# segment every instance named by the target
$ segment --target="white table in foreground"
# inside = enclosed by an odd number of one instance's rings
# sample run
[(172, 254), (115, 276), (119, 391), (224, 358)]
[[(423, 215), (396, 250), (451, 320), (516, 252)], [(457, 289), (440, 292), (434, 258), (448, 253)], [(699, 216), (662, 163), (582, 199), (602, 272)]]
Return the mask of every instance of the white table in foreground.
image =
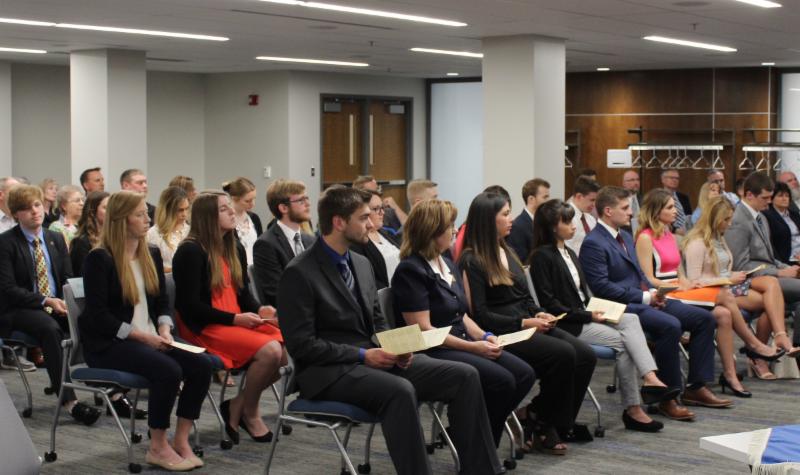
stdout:
[(704, 437), (700, 438), (700, 448), (714, 453), (729, 459), (747, 464), (748, 462), (748, 451), (753, 432), (742, 432), (736, 433)]

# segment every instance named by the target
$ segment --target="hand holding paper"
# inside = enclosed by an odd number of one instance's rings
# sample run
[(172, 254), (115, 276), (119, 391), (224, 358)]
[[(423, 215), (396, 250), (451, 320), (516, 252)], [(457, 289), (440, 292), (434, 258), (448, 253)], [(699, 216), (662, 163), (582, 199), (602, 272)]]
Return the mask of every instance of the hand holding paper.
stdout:
[(189, 352), (198, 354), (206, 351), (206, 349), (204, 348), (192, 345), (181, 343), (173, 340), (170, 344), (173, 348), (180, 349)]
[(611, 323), (618, 323), (622, 315), (625, 311), (626, 305), (611, 301), (594, 297), (592, 297), (585, 309), (592, 312), (603, 312), (604, 320)]
[(536, 327), (527, 329), (507, 334), (501, 335), (497, 338), (497, 345), (502, 347), (530, 339), (536, 331)]

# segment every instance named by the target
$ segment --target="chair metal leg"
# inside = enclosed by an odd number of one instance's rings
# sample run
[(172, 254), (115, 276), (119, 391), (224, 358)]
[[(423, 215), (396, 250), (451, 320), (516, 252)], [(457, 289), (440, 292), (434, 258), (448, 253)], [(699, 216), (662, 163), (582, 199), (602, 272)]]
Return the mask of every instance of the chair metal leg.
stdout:
[(221, 449), (226, 450), (231, 449), (233, 445), (231, 441), (227, 438), (227, 434), (225, 430), (225, 425), (217, 403), (213, 396), (213, 395), (210, 389), (207, 393), (207, 398), (218, 421), (220, 434), (220, 445)]
[(45, 461), (49, 462), (53, 462), (57, 459), (57, 455), (55, 449), (55, 442), (56, 432), (62, 406), (62, 402), (63, 394), (66, 384), (62, 384), (61, 389), (59, 393), (59, 397), (54, 413), (53, 421), (51, 426), (50, 441), (50, 451), (45, 453)]
[[(347, 469), (351, 475), (356, 475), (357, 473), (347, 453), (345, 444), (343, 444), (338, 435), (335, 428), (332, 426), (327, 426), (329, 429), (342, 457), (343, 463), (343, 470)], [(345, 442), (349, 436), (349, 435), (352, 424), (348, 424)]]
[(135, 414), (140, 394), (140, 389), (136, 389), (134, 393), (134, 399), (132, 405), (131, 415), (130, 418), (131, 422), (130, 424), (131, 428), (130, 430), (132, 443), (139, 443), (142, 437), (141, 434), (136, 433), (135, 428)]
[[(129, 465), (130, 466), (134, 465), (133, 458), (134, 458), (133, 451), (133, 445), (123, 425), (106, 392), (100, 391), (107, 408), (110, 410), (115, 422), (123, 437), (127, 450)], [(138, 399), (138, 391), (134, 398)]]
[(504, 429), (509, 439), (509, 458), (504, 461), (504, 468), (511, 470), (516, 468), (516, 440), (510, 427), (506, 421), (504, 424)]
[(17, 355), (15, 350), (12, 348), (7, 346), (3, 346), (3, 350), (10, 351), (18, 373), (23, 383), (26, 392), (27, 404), (26, 408), (22, 412), (23, 417), (27, 418), (31, 417), (33, 408), (32, 397), (32, 392), (27, 378)]
[[(346, 452), (347, 447), (351, 433), (353, 425), (352, 423), (348, 423), (345, 429), (345, 433), (342, 442), (342, 444)], [(347, 469), (347, 465), (344, 457), (342, 457), (341, 466), (342, 474), (344, 474)], [(356, 475), (357, 472), (350, 471), (349, 473), (352, 475)]]
[(597, 417), (597, 425), (595, 429), (595, 436), (600, 437), (604, 437), (605, 430), (603, 426), (601, 417), (602, 409), (600, 404), (590, 387), (587, 387), (587, 393), (596, 409)]
[(432, 413), (434, 420), (434, 424), (437, 426), (449, 449), (454, 462), (456, 474), (460, 472), (460, 460), (455, 446), (445, 428), (439, 415), (444, 406), (444, 402), (439, 402), (437, 406), (437, 410), (433, 410)]
[(269, 475), (271, 465), (274, 455), (279, 437), (277, 435), (281, 429), (283, 422), (283, 417), (279, 415), (275, 431), (275, 435), (272, 440), (268, 454), (264, 472), (264, 475)]
[[(282, 434), (287, 435), (291, 434), (293, 429), (292, 426), (285, 422), (282, 427)], [(278, 391), (274, 383), (270, 387), (275, 397), (277, 402), (280, 404), (281, 399)], [(275, 432), (276, 436), (279, 432)]]
[(376, 424), (372, 423), (368, 430), (365, 443), (364, 456), (364, 464), (358, 466), (359, 473), (364, 474), (370, 473), (371, 469), (370, 459), (371, 445), (371, 441), (375, 428)]

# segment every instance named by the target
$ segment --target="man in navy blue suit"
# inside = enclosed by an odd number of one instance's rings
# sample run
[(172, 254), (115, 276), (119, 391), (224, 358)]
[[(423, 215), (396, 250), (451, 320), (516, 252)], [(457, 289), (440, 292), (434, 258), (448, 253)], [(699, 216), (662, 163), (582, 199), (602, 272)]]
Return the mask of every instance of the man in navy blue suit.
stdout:
[[(659, 377), (670, 387), (682, 387), (682, 377), (680, 371), (679, 340), (684, 330), (691, 333), (689, 348), (690, 359), (687, 385), (681, 398), (685, 405), (713, 407), (729, 407), (733, 402), (718, 397), (704, 384), (714, 379), (714, 347), (713, 342), (716, 324), (711, 312), (673, 300), (659, 297), (642, 272), (637, 260), (631, 235), (620, 228), (630, 223), (631, 211), (629, 193), (622, 188), (608, 186), (600, 189), (596, 204), (599, 216), (598, 224), (588, 235), (583, 243), (579, 258), (594, 296), (627, 304), (626, 312), (638, 314), (643, 329), (650, 335), (655, 344), (654, 356), (659, 369)], [(659, 410), (663, 415), (676, 420), (693, 420), (694, 414), (675, 400), (659, 403)]]
[(510, 235), (506, 238), (506, 242), (517, 254), (521, 261), (525, 262), (532, 250), (533, 236), (533, 220), (534, 214), (538, 206), (550, 199), (549, 191), (551, 185), (546, 181), (538, 177), (528, 181), (523, 185), (522, 192), (524, 207), (518, 217), (514, 219), (512, 229)]

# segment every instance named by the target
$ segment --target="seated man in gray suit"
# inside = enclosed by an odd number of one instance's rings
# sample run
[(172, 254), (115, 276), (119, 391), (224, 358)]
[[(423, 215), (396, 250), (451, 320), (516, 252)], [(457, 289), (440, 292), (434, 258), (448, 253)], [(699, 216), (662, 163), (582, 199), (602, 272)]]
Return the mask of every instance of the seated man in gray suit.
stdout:
[[(731, 225), (725, 233), (725, 239), (733, 255), (733, 270), (747, 271), (763, 264), (766, 268), (755, 273), (755, 276), (770, 275), (778, 278), (787, 307), (794, 313), (794, 346), (800, 346), (800, 285), (797, 265), (788, 265), (775, 258), (771, 243), (769, 227), (766, 218), (761, 212), (767, 209), (771, 200), (774, 185), (771, 178), (765, 172), (754, 172), (747, 177), (744, 183), (744, 197), (735, 210)], [(790, 350), (787, 333), (774, 328), (776, 343), (783, 348)]]
[(272, 183), (267, 190), (267, 200), (269, 208), (275, 219), (275, 224), (271, 226), (256, 240), (253, 250), (254, 263), (253, 268), (255, 284), (258, 291), (258, 297), (262, 305), (271, 305), (277, 307), (277, 294), (278, 284), (285, 268), (291, 260), (313, 244), (315, 238), (302, 231), (301, 227), (304, 222), (310, 221), (310, 200), (306, 193), (306, 188), (303, 182), (280, 179)]
[(458, 450), (462, 473), (477, 474), (502, 473), (491, 432), (478, 374), (474, 368), (462, 363), (433, 359), (423, 354), (397, 356), (384, 351), (373, 343), (373, 335), (388, 328), (380, 309), (372, 269), (366, 257), (349, 252), (350, 243), (365, 243), (371, 227), (369, 202), (371, 195), (359, 189), (328, 189), (317, 204), (321, 237), (305, 252), (292, 261), (285, 270), (278, 289), (278, 315), (288, 351), (295, 358), (296, 378), (302, 398), (339, 401), (355, 405), (375, 414), (380, 418), (389, 453), (398, 474), (418, 475), (431, 473), (417, 407), (419, 401), (445, 401), (449, 406), (450, 433)]

